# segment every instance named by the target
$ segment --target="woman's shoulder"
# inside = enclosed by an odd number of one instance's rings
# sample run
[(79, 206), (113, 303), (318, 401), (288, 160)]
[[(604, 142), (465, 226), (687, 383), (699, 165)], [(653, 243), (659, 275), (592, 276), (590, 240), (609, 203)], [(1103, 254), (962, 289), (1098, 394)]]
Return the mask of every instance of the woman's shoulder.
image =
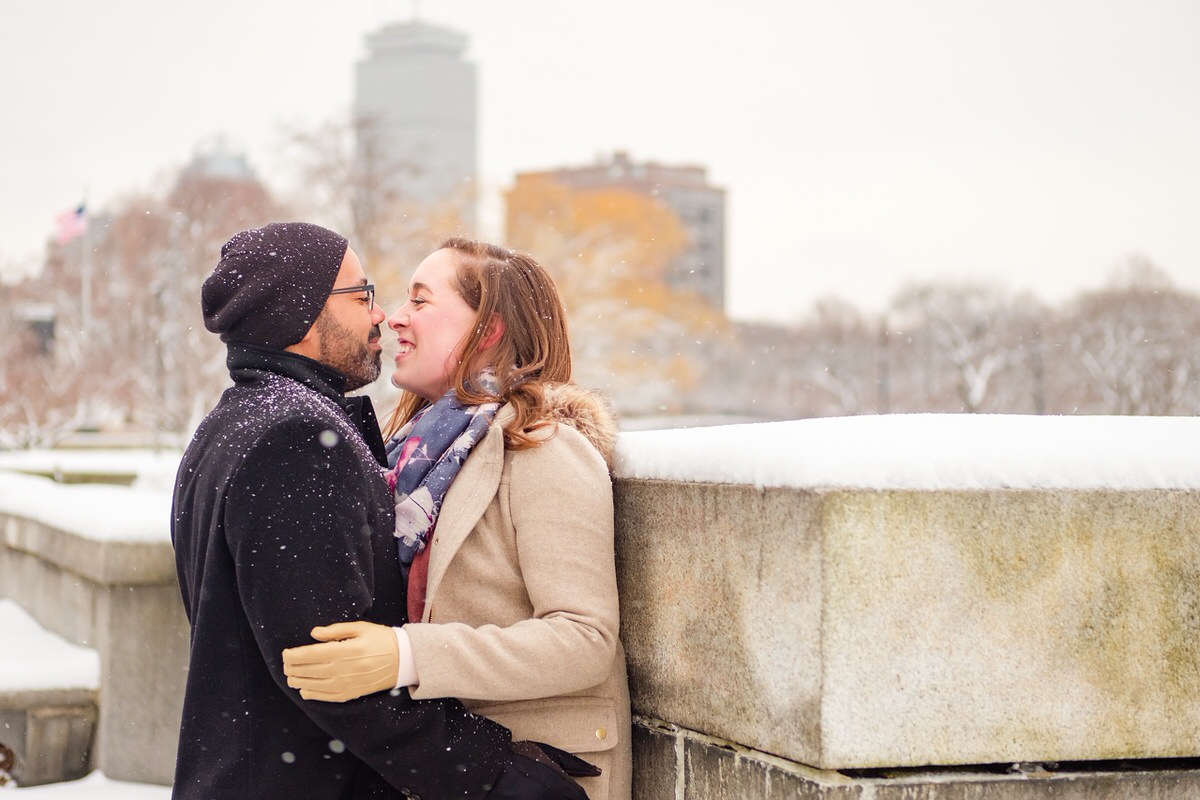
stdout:
[(618, 433), (618, 425), (616, 415), (608, 401), (601, 393), (571, 383), (547, 384), (544, 391), (547, 416), (560, 427), (577, 432), (597, 450), (607, 464), (611, 466)]
[(540, 442), (540, 446), (524, 452), (532, 453), (541, 450), (549, 453), (564, 447), (574, 448), (588, 446), (602, 457), (605, 464), (611, 469), (618, 431), (617, 418), (606, 398), (598, 392), (572, 383), (545, 384), (543, 392), (545, 400), (540, 417), (550, 423), (534, 430), (530, 435)]

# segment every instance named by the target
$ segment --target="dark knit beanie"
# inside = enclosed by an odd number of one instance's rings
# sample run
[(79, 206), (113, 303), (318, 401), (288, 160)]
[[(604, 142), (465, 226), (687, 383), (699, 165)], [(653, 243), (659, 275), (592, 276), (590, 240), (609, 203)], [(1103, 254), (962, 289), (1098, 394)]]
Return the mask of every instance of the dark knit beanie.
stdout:
[(227, 343), (244, 343), (280, 350), (299, 341), (309, 330), (327, 301), (347, 249), (348, 241), (338, 234), (311, 223), (275, 223), (235, 234), (222, 248), (219, 264), (202, 285), (202, 310), (206, 327)]

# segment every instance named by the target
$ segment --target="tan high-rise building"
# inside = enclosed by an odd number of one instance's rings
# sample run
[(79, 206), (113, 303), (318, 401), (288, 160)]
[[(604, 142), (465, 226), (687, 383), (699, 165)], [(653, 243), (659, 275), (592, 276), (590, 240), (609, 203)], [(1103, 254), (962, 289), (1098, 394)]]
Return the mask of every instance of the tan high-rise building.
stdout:
[(700, 295), (716, 309), (723, 311), (725, 299), (725, 190), (709, 184), (704, 166), (667, 166), (652, 162), (634, 163), (625, 152), (617, 151), (609, 159), (600, 158), (594, 165), (517, 174), (517, 186), (524, 180), (550, 180), (572, 189), (624, 189), (657, 199), (677, 216), (689, 237), (689, 245), (670, 265), (666, 277), (671, 288)]

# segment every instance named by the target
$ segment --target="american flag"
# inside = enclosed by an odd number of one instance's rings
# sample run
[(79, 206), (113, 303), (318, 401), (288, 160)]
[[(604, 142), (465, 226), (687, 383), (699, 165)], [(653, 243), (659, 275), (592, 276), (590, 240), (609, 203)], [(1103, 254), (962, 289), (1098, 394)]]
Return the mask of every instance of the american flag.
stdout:
[(84, 204), (81, 204), (72, 210), (63, 212), (56, 217), (56, 240), (59, 245), (63, 245), (83, 235), (87, 230), (87, 218)]

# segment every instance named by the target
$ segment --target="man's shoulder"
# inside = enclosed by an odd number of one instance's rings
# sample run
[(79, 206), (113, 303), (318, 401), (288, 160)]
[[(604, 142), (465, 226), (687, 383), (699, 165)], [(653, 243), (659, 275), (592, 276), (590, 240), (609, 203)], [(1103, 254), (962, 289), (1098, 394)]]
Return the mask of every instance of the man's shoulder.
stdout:
[(288, 431), (330, 431), (347, 436), (353, 428), (333, 400), (293, 380), (281, 376), (267, 375), (251, 384), (240, 384), (228, 389), (198, 427), (184, 459), (244, 455), (265, 440), (284, 435)]
[(294, 380), (281, 376), (266, 374), (263, 379), (252, 384), (235, 386), (226, 393), (210, 415), (238, 422), (240, 427), (247, 429), (265, 429), (297, 420), (330, 421), (341, 418), (339, 406), (334, 400), (321, 393)]

